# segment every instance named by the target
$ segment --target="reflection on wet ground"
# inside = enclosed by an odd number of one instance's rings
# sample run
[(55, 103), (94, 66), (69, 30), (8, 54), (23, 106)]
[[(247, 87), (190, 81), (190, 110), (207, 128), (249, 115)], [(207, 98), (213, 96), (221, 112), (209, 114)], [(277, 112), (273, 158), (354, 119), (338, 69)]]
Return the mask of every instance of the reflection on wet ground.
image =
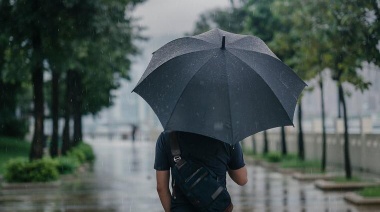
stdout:
[[(34, 189), (0, 190), (0, 211), (34, 211), (39, 212), (62, 211), (129, 211), (162, 211), (160, 203), (155, 188), (155, 173), (153, 169), (154, 151), (154, 143), (140, 142), (133, 144), (129, 142), (119, 142), (93, 141), (92, 143), (97, 155), (97, 160), (95, 164), (93, 173), (83, 174), (78, 178), (72, 178), (68, 177), (62, 181), (62, 186), (58, 188), (42, 189)], [(293, 179), (289, 176), (267, 171), (261, 167), (248, 165), (249, 183), (241, 188), (229, 180), (228, 185), (235, 207), (234, 211), (338, 211), (380, 211), (380, 207), (358, 207), (344, 202), (342, 192), (323, 192), (316, 189), (312, 183), (303, 183)]]

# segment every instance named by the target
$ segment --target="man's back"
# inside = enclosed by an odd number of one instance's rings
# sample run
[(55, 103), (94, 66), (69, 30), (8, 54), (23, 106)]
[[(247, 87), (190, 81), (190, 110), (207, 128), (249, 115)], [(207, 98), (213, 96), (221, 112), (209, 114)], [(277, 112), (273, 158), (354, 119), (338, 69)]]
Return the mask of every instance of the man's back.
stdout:
[[(231, 146), (215, 139), (196, 134), (184, 132), (177, 132), (177, 138), (180, 148), (182, 157), (186, 159), (190, 159), (196, 162), (203, 164), (217, 175), (218, 182), (223, 186), (226, 187), (226, 171), (231, 170), (236, 170), (245, 166), (241, 148), (239, 143), (234, 146)], [(154, 168), (158, 171), (168, 170), (175, 165), (170, 148), (170, 139), (169, 132), (163, 132), (157, 140), (155, 164)], [(186, 199), (186, 198), (178, 188), (174, 185), (172, 197), (172, 208), (181, 205), (190, 205)]]

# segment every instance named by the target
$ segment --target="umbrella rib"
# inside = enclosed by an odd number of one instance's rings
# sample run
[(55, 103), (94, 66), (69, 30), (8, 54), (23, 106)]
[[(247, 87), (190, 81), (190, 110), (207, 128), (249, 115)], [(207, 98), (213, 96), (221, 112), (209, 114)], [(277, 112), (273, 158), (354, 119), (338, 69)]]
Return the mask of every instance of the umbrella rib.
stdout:
[[(232, 128), (233, 123), (232, 122), (232, 118), (231, 103), (230, 91), (229, 87), (230, 89), (229, 79), (227, 71), (226, 63), (224, 63), (225, 67), (224, 69), (225, 69), (226, 76), (227, 80), (228, 96), (228, 102), (230, 115), (231, 125), (231, 137), (233, 138), (231, 138), (234, 142), (233, 126)], [(224, 53), (223, 55), (225, 57), (226, 57)], [(224, 60), (225, 62), (225, 59)]]
[[(284, 110), (287, 116), (292, 123), (293, 123), (293, 121), (290, 117), (288, 113), (284, 107), (276, 94), (273, 90), (268, 84), (264, 78), (257, 72), (255, 72), (264, 82), (268, 87), (273, 94), (276, 98), (275, 98), (279, 103)], [(247, 63), (238, 57), (234, 54), (232, 52), (228, 51), (228, 52), (240, 61), (245, 64), (249, 67), (254, 70), (254, 68), (252, 67)]]
[(216, 44), (209, 42), (205, 40), (200, 39), (193, 36), (187, 36), (179, 38), (178, 38), (167, 43), (165, 45), (154, 51), (151, 53), (153, 54), (160, 50), (161, 48), (162, 50), (162, 47), (166, 46), (172, 43), (176, 42), (180, 40), (187, 39), (194, 39), (210, 44), (215, 46)]
[(158, 69), (163, 65), (174, 59), (178, 58), (182, 56), (188, 55), (193, 53), (197, 53), (205, 51), (210, 51), (218, 48), (216, 47), (214, 48), (212, 48), (203, 50), (199, 50), (186, 53), (178, 55), (164, 62), (155, 68), (150, 73), (144, 77), (145, 71), (139, 81), (135, 87), (132, 91), (133, 93), (137, 87), (145, 80), (156, 70)]
[[(266, 57), (272, 58), (276, 59), (282, 63), (286, 66), (289, 67), (286, 64), (276, 57), (274, 57), (265, 53), (260, 52), (256, 51), (251, 51), (246, 49), (232, 48), (230, 49), (233, 49), (241, 51), (250, 53), (254, 53), (262, 55)], [(303, 81), (302, 80), (293, 70), (292, 72), (290, 72), (291, 74), (297, 76), (295, 77), (302, 81), (302, 83), (306, 86), (308, 85)], [(229, 51), (229, 53), (233, 54), (233, 53)], [(236, 55), (233, 56), (237, 57)], [(290, 66), (289, 68), (291, 69)]]
[(155, 68), (153, 69), (156, 70), (162, 66), (163, 65), (167, 63), (172, 60), (182, 56), (188, 55), (193, 53), (197, 53), (205, 51), (208, 51), (213, 50), (218, 48), (216, 47), (214, 48), (213, 48), (201, 50), (192, 51), (187, 53), (181, 54), (173, 57), (164, 62)]
[[(251, 36), (247, 35), (245, 36), (240, 38), (228, 44), (230, 45), (235, 43), (245, 38), (249, 37)], [(233, 48), (232, 46), (231, 48)]]
[[(164, 127), (165, 130), (167, 126), (171, 119), (176, 107), (177, 107), (179, 100), (183, 94), (186, 89), (188, 85), (187, 83), (186, 85), (179, 96), (177, 100), (169, 117), (169, 118)], [(194, 77), (206, 64), (210, 62), (213, 57), (210, 57), (194, 74), (190, 79), (188, 82), (190, 82)]]
[(237, 50), (242, 51), (253, 52), (269, 56), (278, 60), (282, 62), (272, 51), (273, 55), (272, 55), (265, 53), (257, 51), (245, 49), (236, 47), (228, 47), (228, 48)]
[(191, 38), (205, 42), (209, 44), (217, 46), (216, 45), (215, 43), (212, 43), (208, 41), (204, 40), (194, 36), (192, 36), (188, 38)]

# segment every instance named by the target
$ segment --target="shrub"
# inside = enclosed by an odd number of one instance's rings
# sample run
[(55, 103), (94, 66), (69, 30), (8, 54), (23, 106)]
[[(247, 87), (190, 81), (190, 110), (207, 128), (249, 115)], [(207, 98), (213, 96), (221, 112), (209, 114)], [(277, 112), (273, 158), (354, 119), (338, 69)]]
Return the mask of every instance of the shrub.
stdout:
[(58, 163), (51, 159), (46, 159), (48, 158), (37, 160), (30, 162), (23, 158), (13, 159), (8, 162), (5, 166), (5, 174), (4, 176), (7, 182), (44, 182), (53, 181), (58, 179), (59, 175), (57, 168)]
[(85, 160), (88, 162), (93, 162), (95, 159), (95, 155), (91, 146), (90, 145), (83, 142), (82, 142), (76, 147), (74, 148), (78, 149), (83, 152), (85, 156)]
[(67, 152), (66, 156), (69, 157), (74, 158), (80, 162), (81, 163), (87, 162), (86, 161), (86, 157), (85, 153), (81, 150), (77, 148), (74, 148), (72, 149), (68, 152)]
[(60, 158), (56, 158), (56, 160), (58, 163), (57, 168), (59, 173), (62, 174), (69, 174), (75, 172), (75, 170), (79, 167), (80, 163), (77, 158), (71, 157), (58, 157)]
[(267, 160), (270, 162), (277, 163), (275, 162), (280, 162), (282, 158), (282, 155), (281, 154), (276, 152), (277, 153), (271, 152), (273, 153), (268, 153), (268, 155), (266, 155)]
[(10, 159), (19, 157), (23, 157), (26, 159), (29, 152), (30, 147), (30, 143), (24, 140), (15, 138), (7, 137), (0, 137), (0, 175), (3, 175), (5, 171), (5, 165)]
[(282, 159), (286, 161), (290, 161), (299, 160), (299, 159), (298, 155), (294, 154), (288, 154), (284, 156), (282, 156)]

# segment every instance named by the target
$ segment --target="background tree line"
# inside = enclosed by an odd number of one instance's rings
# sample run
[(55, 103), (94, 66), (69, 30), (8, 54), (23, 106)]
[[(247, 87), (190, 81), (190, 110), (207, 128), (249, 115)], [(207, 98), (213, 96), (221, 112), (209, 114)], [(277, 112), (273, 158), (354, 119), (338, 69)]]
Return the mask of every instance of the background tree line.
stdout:
[[(82, 116), (88, 114), (96, 114), (103, 108), (111, 105), (113, 98), (110, 91), (118, 88), (120, 78), (129, 79), (129, 72), (131, 64), (131, 56), (138, 53), (138, 49), (134, 44), (134, 39), (144, 39), (141, 35), (141, 27), (134, 25), (134, 19), (130, 15), (136, 5), (144, 0), (85, 0), (81, 1), (73, 0), (17, 0), (13, 1), (0, 0), (0, 135), (5, 136), (24, 137), (28, 130), (28, 118), (32, 115), (34, 119), (34, 128), (32, 144), (29, 156), (31, 160), (42, 158), (45, 139), (44, 130), (44, 122), (45, 118), (51, 118), (53, 126), (51, 138), (50, 154), (54, 157), (59, 154), (59, 134), (63, 135), (60, 149), (63, 155), (73, 146), (78, 145), (82, 140)], [(60, 117), (64, 119), (63, 131), (59, 132), (58, 121)], [(73, 120), (74, 132), (70, 132), (70, 124)]]
[[(344, 157), (346, 177), (350, 179), (352, 175), (349, 151), (349, 137), (347, 116), (346, 93), (343, 84), (350, 84), (363, 92), (370, 87), (370, 82), (365, 81), (360, 73), (365, 63), (372, 63), (380, 67), (379, 39), (380, 27), (380, 2), (376, 0), (339, 0), (335, 1), (323, 0), (316, 1), (308, 0), (244, 0), (236, 1), (232, 0), (229, 8), (212, 10), (202, 14), (196, 23), (193, 32), (188, 34), (196, 34), (204, 32), (212, 28), (217, 27), (230, 32), (255, 35), (263, 40), (283, 62), (290, 66), (304, 81), (318, 80), (318, 87), (321, 91), (321, 111), (323, 140), (322, 145), (323, 150), (321, 170), (325, 172), (326, 164), (326, 140), (323, 80), (322, 72), (328, 69), (332, 74), (332, 78), (336, 83), (337, 87), (339, 118), (343, 116), (344, 124)], [(302, 124), (302, 97), (298, 104), (297, 118), (299, 123), (298, 128), (298, 156), (301, 161), (305, 159)], [(281, 144), (282, 154), (286, 155), (287, 151), (285, 131), (282, 126), (281, 133)], [(264, 146), (263, 153), (267, 154), (269, 150), (266, 131), (264, 133)], [(315, 89), (310, 86), (305, 91)]]

